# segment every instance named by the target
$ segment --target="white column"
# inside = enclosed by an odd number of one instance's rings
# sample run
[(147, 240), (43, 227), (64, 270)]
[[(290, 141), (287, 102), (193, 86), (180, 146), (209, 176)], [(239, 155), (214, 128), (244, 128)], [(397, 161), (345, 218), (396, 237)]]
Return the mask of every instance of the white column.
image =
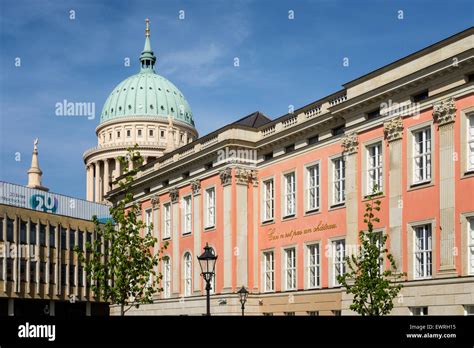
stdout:
[(100, 161), (96, 161), (94, 164), (95, 170), (95, 192), (94, 201), (96, 202), (100, 202)]
[(402, 220), (403, 216), (402, 185), (402, 151), (403, 123), (401, 117), (397, 117), (384, 123), (384, 133), (389, 145), (389, 152), (388, 156), (389, 164), (389, 181), (388, 185), (389, 197), (389, 229), (388, 233), (390, 244), (390, 253), (393, 255), (398, 272), (402, 271)]
[(346, 227), (347, 231), (346, 238), (346, 246), (354, 246), (358, 244), (358, 201), (359, 201), (357, 185), (357, 163), (358, 141), (357, 134), (353, 133), (347, 135), (343, 138), (342, 145), (344, 151), (345, 161), (345, 172), (346, 176), (345, 181), (345, 195), (346, 217)]
[(193, 279), (194, 291), (197, 295), (201, 293), (201, 284), (202, 282), (200, 272), (200, 266), (197, 260), (197, 256), (201, 255), (202, 251), (201, 244), (201, 213), (201, 185), (199, 179), (191, 183), (193, 194), (193, 232), (194, 236), (193, 245)]
[(223, 237), (223, 258), (224, 268), (223, 275), (224, 281), (223, 292), (232, 292), (232, 281), (233, 279), (232, 264), (233, 255), (232, 244), (232, 173), (231, 168), (226, 168), (220, 172), (220, 176), (223, 187)]
[(109, 174), (110, 176), (109, 169), (109, 163), (108, 159), (105, 159), (104, 162), (103, 185), (103, 195), (105, 196), (109, 190)]
[(235, 173), (236, 181), (236, 206), (235, 210), (236, 218), (236, 248), (234, 254), (236, 258), (236, 287), (238, 288), (242, 286), (248, 287), (248, 271), (249, 273), (248, 264), (248, 213), (248, 186), (250, 178), (250, 172), (249, 170), (237, 168)]
[(93, 176), (94, 176), (92, 164), (88, 164), (86, 168), (87, 168), (87, 181), (86, 179), (87, 185), (87, 200), (89, 201), (93, 201), (93, 193), (94, 195), (93, 188), (94, 187)]
[(433, 116), (438, 125), (439, 135), (439, 184), (440, 188), (439, 192), (440, 208), (440, 271), (438, 275), (443, 276), (454, 276), (456, 272), (455, 259), (456, 250), (455, 249), (455, 167), (455, 153), (454, 142), (455, 144), (454, 130), (456, 111), (455, 101), (451, 98), (442, 101), (441, 103), (434, 105)]
[(180, 237), (179, 232), (179, 197), (177, 196), (177, 191), (173, 191), (176, 192), (176, 196), (173, 197), (173, 194), (170, 193), (172, 205), (172, 258), (171, 262), (172, 270), (172, 293), (175, 295), (179, 295), (180, 283), (180, 271), (179, 273), (181, 263), (179, 251), (179, 241)]

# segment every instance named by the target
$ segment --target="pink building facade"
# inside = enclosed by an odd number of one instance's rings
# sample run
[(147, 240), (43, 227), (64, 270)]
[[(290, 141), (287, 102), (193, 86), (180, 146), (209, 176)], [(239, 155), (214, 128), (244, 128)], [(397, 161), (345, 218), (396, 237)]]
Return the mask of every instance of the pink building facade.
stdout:
[[(345, 271), (344, 257), (357, 248), (359, 230), (365, 230), (363, 215), (368, 196), (377, 186), (381, 205), (376, 231), (388, 236), (388, 245), (399, 270), (407, 274), (392, 314), (409, 315), (474, 314), (474, 32), (471, 28), (345, 84), (341, 90), (274, 120), (256, 112), (164, 155), (142, 167), (134, 183), (135, 197), (141, 204), (142, 218), (153, 227), (152, 232), (161, 243), (167, 241), (166, 260), (159, 266), (163, 276), (163, 291), (153, 304), (140, 307), (134, 314), (202, 314), (205, 309), (204, 287), (197, 259), (207, 242), (218, 256), (211, 311), (215, 314), (239, 314), (241, 309), (236, 292), (243, 284), (251, 292), (245, 313), (257, 315), (349, 315), (351, 299), (338, 284), (337, 275)], [(120, 195), (120, 189), (115, 187), (105, 197), (113, 203)]]

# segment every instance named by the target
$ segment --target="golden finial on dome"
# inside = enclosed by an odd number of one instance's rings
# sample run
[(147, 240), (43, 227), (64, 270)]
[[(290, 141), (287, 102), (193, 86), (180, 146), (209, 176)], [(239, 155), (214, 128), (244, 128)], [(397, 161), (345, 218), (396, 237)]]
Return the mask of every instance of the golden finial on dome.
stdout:
[(146, 28), (145, 31), (146, 37), (150, 37), (149, 21), (149, 20), (147, 17), (145, 20), (146, 24)]

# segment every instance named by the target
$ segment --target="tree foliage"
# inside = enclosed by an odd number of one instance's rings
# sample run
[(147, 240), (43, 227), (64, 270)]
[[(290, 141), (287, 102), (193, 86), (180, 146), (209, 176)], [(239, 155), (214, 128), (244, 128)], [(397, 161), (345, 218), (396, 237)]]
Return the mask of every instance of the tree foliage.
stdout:
[(141, 304), (152, 303), (154, 294), (163, 290), (160, 286), (162, 277), (161, 273), (156, 271), (163, 254), (163, 250), (167, 248), (167, 243), (163, 244), (161, 248), (157, 248), (157, 240), (152, 234), (153, 226), (147, 227), (140, 217), (140, 208), (134, 199), (131, 187), (138, 167), (144, 162), (136, 146), (128, 149), (127, 156), (117, 157), (125, 171), (118, 184), (123, 197), (109, 210), (113, 221), (108, 221), (105, 225), (100, 223), (95, 215), (93, 219), (95, 228), (93, 241), (86, 243), (86, 254), (77, 249), (80, 261), (84, 266), (87, 276), (87, 281), (97, 299), (119, 305), (122, 316), (134, 305), (137, 309)]
[[(345, 288), (347, 293), (353, 295), (353, 301), (349, 308), (363, 316), (377, 316), (389, 314), (393, 308), (393, 302), (402, 288), (402, 284), (396, 282), (404, 277), (405, 274), (397, 272), (395, 261), (393, 257), (386, 248), (387, 236), (374, 232), (374, 223), (378, 223), (379, 219), (375, 214), (380, 211), (381, 201), (375, 198), (379, 195), (375, 186), (374, 194), (370, 196), (365, 209), (364, 222), (367, 226), (367, 232), (360, 231), (358, 252), (345, 258), (348, 271), (341, 275), (337, 276), (338, 282)], [(384, 268), (387, 259), (391, 267)]]

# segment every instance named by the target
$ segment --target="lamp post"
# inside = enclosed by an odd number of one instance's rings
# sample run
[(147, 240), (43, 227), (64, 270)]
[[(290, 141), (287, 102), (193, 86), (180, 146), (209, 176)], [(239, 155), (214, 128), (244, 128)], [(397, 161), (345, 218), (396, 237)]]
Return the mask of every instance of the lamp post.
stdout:
[(243, 286), (242, 287), (238, 292), (241, 305), (242, 312), (242, 316), (244, 316), (245, 306), (245, 304), (247, 300), (249, 293), (247, 289)]
[(201, 274), (206, 283), (206, 291), (207, 303), (206, 307), (207, 307), (206, 315), (210, 317), (210, 299), (211, 281), (214, 276), (215, 272), (215, 266), (217, 258), (217, 255), (215, 255), (214, 250), (206, 244), (205, 248), (204, 246), (204, 251), (201, 255), (197, 257), (201, 268)]

